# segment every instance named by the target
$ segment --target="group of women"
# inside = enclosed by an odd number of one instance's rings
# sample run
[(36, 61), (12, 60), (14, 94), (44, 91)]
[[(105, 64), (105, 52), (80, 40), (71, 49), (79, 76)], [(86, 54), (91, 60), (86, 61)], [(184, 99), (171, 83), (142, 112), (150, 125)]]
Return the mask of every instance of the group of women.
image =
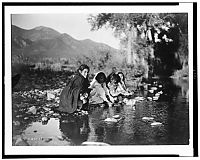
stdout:
[(109, 106), (112, 106), (115, 102), (121, 103), (121, 98), (125, 96), (129, 96), (133, 94), (132, 93), (128, 91), (128, 90), (125, 84), (125, 78), (123, 73), (121, 72), (116, 73), (116, 69), (114, 66), (112, 72), (107, 78), (104, 72), (97, 72), (90, 84), (88, 77), (90, 69), (87, 65), (83, 64), (78, 68), (78, 69), (74, 76), (67, 82), (65, 87), (62, 91), (60, 97), (60, 102), (58, 110), (62, 112), (70, 113), (74, 113), (75, 111), (82, 110), (87, 110), (89, 104), (105, 104)]

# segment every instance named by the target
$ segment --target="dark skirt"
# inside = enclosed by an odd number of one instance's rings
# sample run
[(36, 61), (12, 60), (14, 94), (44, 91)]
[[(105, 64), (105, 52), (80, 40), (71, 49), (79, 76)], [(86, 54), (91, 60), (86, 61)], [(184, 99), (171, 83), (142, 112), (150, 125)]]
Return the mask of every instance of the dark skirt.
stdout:
[(80, 99), (80, 93), (82, 93), (86, 91), (87, 87), (87, 80), (82, 77), (84, 76), (79, 75), (75, 75), (67, 84), (65, 88), (62, 91), (60, 97), (60, 102), (58, 110), (62, 112), (72, 113), (76, 111), (77, 109), (81, 109), (83, 105), (83, 103)]

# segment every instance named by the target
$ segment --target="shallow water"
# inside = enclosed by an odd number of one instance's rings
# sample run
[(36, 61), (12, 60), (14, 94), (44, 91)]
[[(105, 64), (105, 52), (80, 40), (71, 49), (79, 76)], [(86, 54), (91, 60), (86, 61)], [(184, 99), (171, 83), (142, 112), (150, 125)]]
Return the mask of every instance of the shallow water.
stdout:
[[(89, 114), (65, 115), (61, 115), (54, 112), (53, 108), (57, 107), (58, 103), (54, 101), (46, 101), (45, 95), (41, 93), (38, 98), (37, 96), (33, 98), (27, 99), (20, 96), (19, 91), (13, 93), (13, 145), (32, 145), (37, 146), (56, 145), (60, 146), (67, 145), (80, 145), (84, 142), (103, 142), (112, 145), (153, 145), (158, 144), (162, 145), (173, 144), (189, 144), (189, 115), (188, 86), (188, 81), (180, 81), (178, 82), (171, 79), (162, 79), (164, 80), (157, 79), (149, 85), (145, 84), (146, 87), (140, 89), (135, 93), (133, 98), (139, 96), (144, 98), (144, 100), (136, 102), (135, 106), (126, 105), (126, 104), (121, 105), (117, 104), (112, 107), (90, 106)], [(152, 97), (161, 90), (162, 92), (159, 96), (158, 100), (152, 100), (146, 97)], [(35, 106), (37, 112), (27, 112), (31, 106)], [(116, 121), (104, 121), (105, 119), (110, 118), (117, 115)], [(155, 87), (158, 89), (154, 93), (150, 93), (151, 87)], [(24, 143), (17, 143), (19, 141)]]

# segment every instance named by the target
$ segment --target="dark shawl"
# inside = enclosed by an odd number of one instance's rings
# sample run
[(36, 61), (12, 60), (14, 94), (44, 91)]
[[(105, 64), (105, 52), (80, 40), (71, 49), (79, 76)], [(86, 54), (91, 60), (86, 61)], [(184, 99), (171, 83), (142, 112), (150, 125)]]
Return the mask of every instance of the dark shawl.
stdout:
[(58, 110), (63, 112), (72, 113), (76, 111), (79, 101), (80, 103), (79, 97), (80, 93), (84, 93), (88, 91), (89, 83), (88, 79), (84, 78), (80, 73), (77, 73), (71, 80), (67, 82), (66, 86), (61, 93), (60, 97), (60, 101)]

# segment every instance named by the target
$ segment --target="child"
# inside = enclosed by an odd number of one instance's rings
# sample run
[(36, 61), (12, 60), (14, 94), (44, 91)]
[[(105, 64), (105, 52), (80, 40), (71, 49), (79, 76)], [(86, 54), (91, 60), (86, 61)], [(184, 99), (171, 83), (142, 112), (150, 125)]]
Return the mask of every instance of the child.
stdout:
[(107, 85), (109, 90), (109, 91), (112, 97), (116, 97), (120, 95), (124, 96), (128, 96), (131, 94), (123, 88), (125, 86), (121, 86), (124, 84), (121, 84), (121, 79), (119, 75), (117, 74), (113, 74), (110, 79), (110, 83), (109, 81)]
[(121, 94), (128, 96), (134, 94), (130, 92), (129, 92), (128, 88), (126, 86), (125, 81), (125, 77), (123, 73), (122, 72), (118, 72), (118, 74), (120, 78), (120, 80), (119, 85), (117, 90), (120, 92), (121, 92)]
[(87, 105), (88, 101), (89, 89), (88, 91), (89, 84), (88, 75), (89, 71), (89, 67), (87, 65), (83, 64), (78, 68), (78, 69), (75, 75), (71, 80), (67, 82), (66, 86), (61, 93), (60, 97), (60, 101), (58, 110), (62, 112), (72, 113), (83, 107)]
[(110, 79), (113, 74), (116, 74), (117, 68), (116, 67), (112, 67), (112, 72), (107, 76), (106, 83), (110, 82)]
[(123, 73), (122, 72), (118, 72), (118, 74), (120, 78), (120, 82), (118, 83), (120, 83), (122, 88), (125, 90), (127, 90), (127, 88), (125, 84), (125, 77)]
[(119, 75), (117, 74), (113, 74), (110, 79), (110, 83), (109, 81), (107, 85), (109, 90), (110, 95), (114, 98), (115, 102), (123, 103), (122, 102), (122, 98), (126, 96), (130, 96), (132, 94), (124, 90), (120, 82), (121, 80)]
[(102, 72), (100, 72), (96, 74), (91, 83), (89, 88), (93, 89), (92, 90), (90, 94), (90, 98), (89, 102), (92, 104), (100, 104), (106, 102), (110, 107), (114, 101), (114, 100), (110, 95), (107, 87), (106, 86), (106, 75)]
[(117, 91), (118, 85), (120, 81), (120, 77), (116, 74), (112, 74), (107, 82), (107, 84), (109, 91), (110, 95), (115, 98), (121, 93)]

